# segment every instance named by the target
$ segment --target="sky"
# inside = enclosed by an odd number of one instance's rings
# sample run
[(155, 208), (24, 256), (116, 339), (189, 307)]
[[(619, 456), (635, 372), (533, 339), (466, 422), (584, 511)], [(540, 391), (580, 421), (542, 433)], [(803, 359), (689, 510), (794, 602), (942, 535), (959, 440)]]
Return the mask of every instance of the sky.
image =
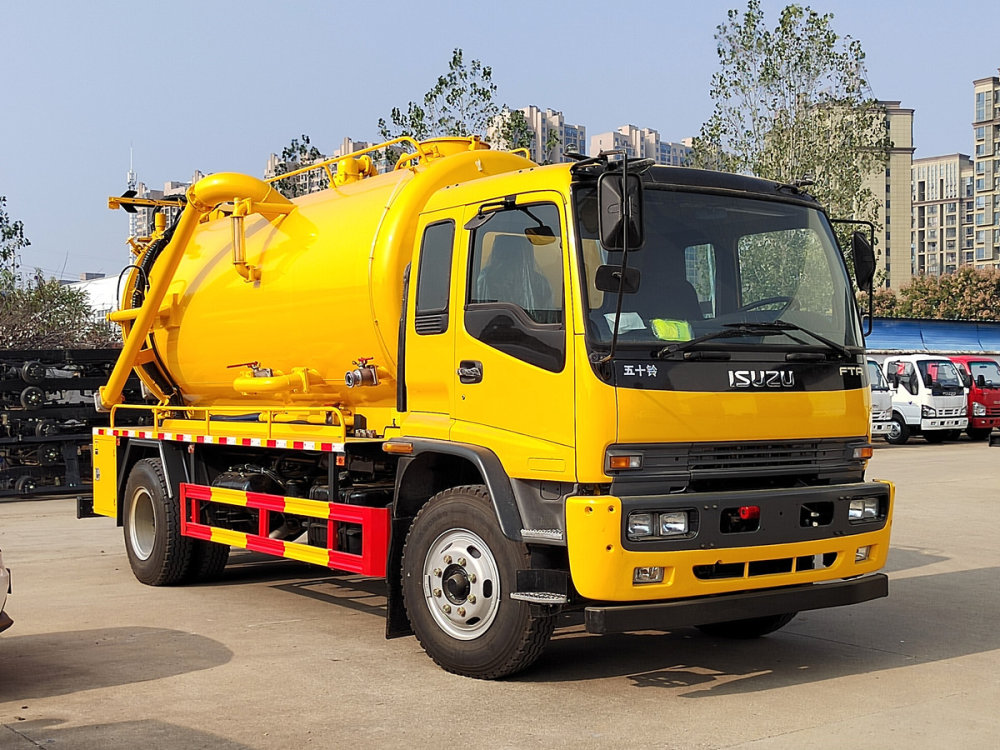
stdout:
[[(577, 0), (571, 3), (516, 0), (488, 3), (382, 0), (378, 3), (305, 0), (218, 2), (214, 0), (155, 2), (0, 0), (0, 195), (6, 195), (9, 216), (22, 221), (31, 245), (22, 255), (22, 267), (65, 279), (87, 272), (117, 274), (127, 262), (128, 215), (107, 210), (107, 196), (123, 193), (131, 154), (137, 178), (156, 190), (169, 180), (189, 181), (194, 172), (238, 171), (262, 177), (268, 156), (304, 133), (325, 154), (338, 148), (343, 137), (376, 141), (378, 119), (422, 96), (446, 69), (454, 48), (492, 67), (500, 103), (515, 108), (531, 105), (562, 111), (568, 123), (585, 125), (589, 137), (628, 124), (655, 129), (669, 142), (695, 135), (711, 113), (710, 80), (718, 68), (714, 34), (729, 8), (745, 8), (745, 0), (601, 0)], [(972, 150), (973, 80), (998, 75), (1000, 48), (989, 39), (981, 2), (815, 0), (801, 4), (834, 15), (833, 30), (862, 41), (873, 96), (914, 109), (915, 158)], [(761, 0), (770, 27), (787, 1)]]

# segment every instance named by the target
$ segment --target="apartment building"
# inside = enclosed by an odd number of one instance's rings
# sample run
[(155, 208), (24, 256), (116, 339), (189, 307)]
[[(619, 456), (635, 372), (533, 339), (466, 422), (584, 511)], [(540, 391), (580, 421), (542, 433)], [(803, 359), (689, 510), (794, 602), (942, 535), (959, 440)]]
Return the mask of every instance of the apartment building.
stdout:
[(527, 126), (532, 133), (531, 159), (539, 164), (564, 162), (569, 160), (563, 155), (567, 152), (586, 153), (587, 143), (585, 126), (567, 123), (562, 112), (546, 108), (544, 111), (532, 104), (519, 110), (524, 114)]
[(879, 204), (876, 238), (878, 278), (884, 278), (882, 285), (888, 288), (897, 288), (911, 278), (911, 166), (914, 149), (912, 130), (914, 109), (900, 107), (900, 101), (879, 101), (884, 111), (885, 125), (892, 143), (886, 168), (869, 176), (867, 183)]
[(937, 275), (954, 272), (959, 266), (972, 264), (974, 255), (973, 192), (973, 161), (968, 155), (958, 153), (947, 155), (914, 159), (912, 163), (912, 226), (911, 230), (912, 260), (911, 270), (913, 274)]
[(977, 268), (1000, 268), (1000, 78), (994, 76), (974, 81), (974, 120), (972, 124), (974, 137), (973, 170), (973, 231), (974, 263)]
[[(130, 234), (135, 237), (147, 237), (153, 233), (155, 223), (154, 214), (159, 213), (165, 214), (167, 226), (171, 224), (180, 212), (180, 207), (161, 207), (155, 209), (151, 207), (137, 207), (136, 213), (130, 216)], [(144, 182), (135, 183), (136, 197), (157, 200), (185, 194), (190, 186), (206, 175), (196, 169), (190, 181), (166, 181), (163, 190), (150, 189)]]
[(621, 127), (616, 130), (592, 136), (590, 140), (590, 155), (596, 155), (602, 151), (623, 149), (631, 159), (652, 158), (656, 164), (678, 166), (686, 165), (692, 151), (690, 139), (681, 143), (662, 141), (658, 131), (648, 128), (642, 128), (629, 124)]

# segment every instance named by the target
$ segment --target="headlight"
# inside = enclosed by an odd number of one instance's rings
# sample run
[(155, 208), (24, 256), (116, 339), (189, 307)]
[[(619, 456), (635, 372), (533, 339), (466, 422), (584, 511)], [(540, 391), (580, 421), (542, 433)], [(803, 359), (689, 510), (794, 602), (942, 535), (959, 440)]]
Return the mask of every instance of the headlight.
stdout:
[(853, 523), (876, 520), (880, 517), (880, 498), (876, 497), (852, 498), (849, 508), (849, 520)]
[(925, 405), (921, 406), (921, 418), (932, 418), (937, 416), (937, 412), (935, 408)]
[(986, 407), (982, 404), (978, 402), (973, 402), (973, 415), (977, 417), (982, 417), (986, 416)]
[(628, 538), (633, 541), (662, 539), (688, 535), (690, 530), (690, 518), (688, 509), (678, 511), (638, 511), (629, 514), (626, 527)]

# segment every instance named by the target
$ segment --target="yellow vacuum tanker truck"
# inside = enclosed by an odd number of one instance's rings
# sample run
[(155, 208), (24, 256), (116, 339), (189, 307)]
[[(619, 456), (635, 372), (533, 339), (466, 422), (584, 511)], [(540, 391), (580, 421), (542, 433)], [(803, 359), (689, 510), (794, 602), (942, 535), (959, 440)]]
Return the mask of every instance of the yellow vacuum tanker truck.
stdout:
[[(824, 210), (797, 186), (714, 172), (657, 166), (611, 153), (547, 167), (467, 138), (390, 142), (406, 152), (394, 169), (378, 175), (369, 149), (313, 166), (328, 171), (331, 188), (289, 201), (270, 182), (232, 173), (210, 175), (189, 188), (177, 221), (138, 242), (113, 319), (122, 326), (124, 349), (97, 401), (112, 414), (110, 427), (95, 430), (92, 513), (118, 519), (132, 571), (143, 584), (170, 585), (219, 575), (233, 546), (387, 580), (387, 636), (414, 634), (432, 659), (450, 672), (493, 679), (524, 669), (540, 655), (560, 615), (571, 613), (592, 633), (697, 627), (714, 636), (755, 637), (782, 627), (798, 612), (884, 597), (893, 491), (889, 483), (867, 480), (870, 402), (861, 325), (844, 260)], [(859, 286), (871, 283), (872, 247), (856, 234), (853, 247)], [(123, 381), (135, 369), (152, 400), (122, 404)]]

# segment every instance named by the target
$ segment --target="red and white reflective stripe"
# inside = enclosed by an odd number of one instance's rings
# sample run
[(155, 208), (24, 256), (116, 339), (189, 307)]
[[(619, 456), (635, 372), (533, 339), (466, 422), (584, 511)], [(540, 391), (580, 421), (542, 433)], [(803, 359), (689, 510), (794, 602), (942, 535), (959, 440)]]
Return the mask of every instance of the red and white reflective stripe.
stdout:
[(291, 441), (283, 439), (270, 439), (255, 437), (234, 437), (162, 432), (154, 432), (145, 430), (129, 429), (93, 428), (93, 435), (98, 436), (109, 436), (194, 443), (228, 445), (246, 447), (259, 447), (327, 452), (343, 452), (345, 444), (341, 443), (309, 441)]

